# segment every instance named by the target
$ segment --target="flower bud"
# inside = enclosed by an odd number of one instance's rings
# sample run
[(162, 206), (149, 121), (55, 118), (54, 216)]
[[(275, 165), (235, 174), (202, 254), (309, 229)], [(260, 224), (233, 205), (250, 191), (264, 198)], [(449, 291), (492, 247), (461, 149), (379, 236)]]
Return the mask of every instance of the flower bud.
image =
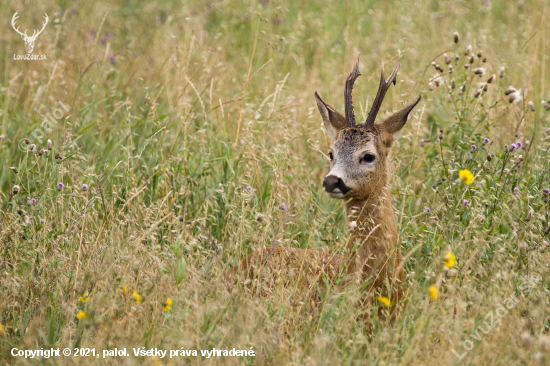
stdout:
[(528, 107), (532, 110), (530, 111), (535, 111), (535, 106), (533, 102), (531, 101), (528, 102)]
[(487, 81), (488, 84), (490, 84), (494, 81), (495, 77), (494, 73)]
[(454, 32), (454, 42), (455, 44), (459, 42), (459, 34), (458, 32)]

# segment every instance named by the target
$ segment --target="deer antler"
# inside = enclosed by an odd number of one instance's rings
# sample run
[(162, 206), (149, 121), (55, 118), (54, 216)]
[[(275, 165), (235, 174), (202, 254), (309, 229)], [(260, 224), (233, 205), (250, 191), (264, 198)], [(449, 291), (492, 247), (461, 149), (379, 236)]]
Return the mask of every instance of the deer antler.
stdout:
[(23, 33), (19, 31), (19, 27), (16, 28), (16, 23), (15, 25), (16, 20), (18, 17), (18, 11), (16, 11), (12, 18), (11, 24), (14, 30), (22, 36), (28, 37), (25, 30), (25, 33)]
[(396, 81), (396, 76), (398, 71), (400, 67), (400, 63), (401, 55), (399, 55), (396, 67), (390, 76), (387, 80), (385, 80), (384, 73), (384, 63), (382, 63), (381, 72), (381, 77), (379, 89), (376, 96), (363, 128), (366, 129), (371, 129), (374, 125), (375, 119), (377, 115), (385, 95), (392, 83), (395, 85)]
[(353, 85), (358, 76), (362, 75), (361, 74), (358, 69), (358, 65), (360, 53), (357, 56), (355, 64), (353, 68), (346, 81), (345, 90), (345, 113), (346, 123), (347, 127), (351, 127), (355, 126), (355, 118), (353, 108), (352, 97), (352, 93)]
[(41, 30), (37, 32), (38, 31), (34, 30), (33, 34), (30, 38), (36, 39), (42, 32), (45, 28), (47, 24), (49, 19), (46, 13), (45, 14), (44, 19), (45, 17), (45, 22), (43, 22), (43, 26)]

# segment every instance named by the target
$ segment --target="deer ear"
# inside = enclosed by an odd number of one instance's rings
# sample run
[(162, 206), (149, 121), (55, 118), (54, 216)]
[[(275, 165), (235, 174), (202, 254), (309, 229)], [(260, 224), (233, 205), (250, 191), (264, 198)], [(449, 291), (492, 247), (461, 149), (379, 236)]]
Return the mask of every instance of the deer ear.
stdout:
[(328, 104), (323, 101), (316, 91), (315, 93), (315, 97), (318, 108), (323, 120), (325, 128), (329, 136), (332, 140), (336, 140), (341, 129), (345, 127), (346, 123), (345, 117), (343, 116), (332, 107)]
[(420, 95), (419, 98), (413, 103), (405, 107), (388, 118), (380, 123), (380, 127), (388, 133), (393, 135), (393, 141), (397, 140), (401, 134), (406, 123), (409, 114), (412, 110), (419, 102), (421, 99)]

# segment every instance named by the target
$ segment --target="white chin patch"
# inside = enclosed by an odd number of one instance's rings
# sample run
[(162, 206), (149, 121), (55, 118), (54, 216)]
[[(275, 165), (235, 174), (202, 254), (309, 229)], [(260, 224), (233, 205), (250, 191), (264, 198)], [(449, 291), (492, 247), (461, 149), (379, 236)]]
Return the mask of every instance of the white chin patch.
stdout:
[(336, 192), (334, 191), (331, 193), (325, 191), (326, 194), (332, 198), (336, 198), (339, 199), (344, 198), (345, 195), (340, 192)]

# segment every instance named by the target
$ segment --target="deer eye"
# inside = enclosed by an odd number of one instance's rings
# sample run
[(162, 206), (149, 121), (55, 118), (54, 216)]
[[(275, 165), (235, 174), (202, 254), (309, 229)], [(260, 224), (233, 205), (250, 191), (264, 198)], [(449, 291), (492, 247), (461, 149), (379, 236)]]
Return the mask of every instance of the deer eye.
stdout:
[(331, 162), (333, 159), (333, 153), (331, 152), (329, 152), (328, 155), (330, 159)]
[(371, 163), (375, 161), (376, 157), (374, 155), (370, 154), (366, 154), (361, 158), (361, 162)]

